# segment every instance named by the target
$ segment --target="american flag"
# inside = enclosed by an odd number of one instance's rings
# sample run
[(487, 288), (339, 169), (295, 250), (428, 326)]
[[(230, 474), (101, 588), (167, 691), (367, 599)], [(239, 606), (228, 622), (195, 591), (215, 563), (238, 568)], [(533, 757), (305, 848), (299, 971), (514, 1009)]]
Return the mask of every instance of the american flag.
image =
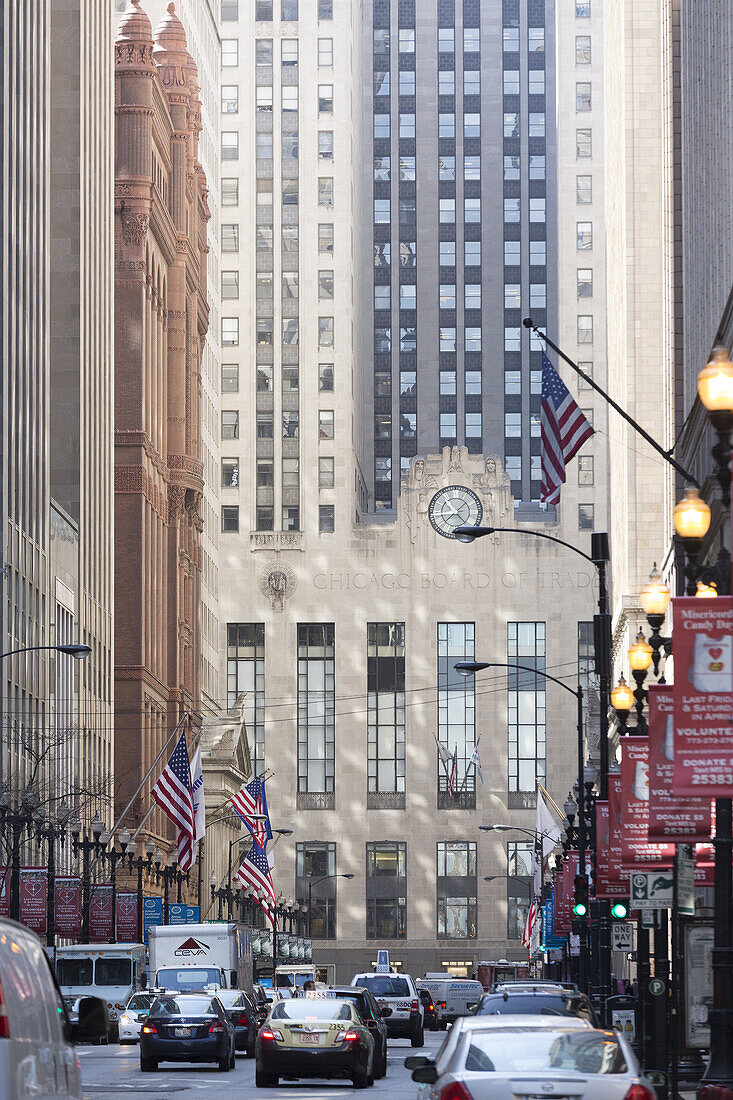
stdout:
[(245, 886), (252, 886), (254, 890), (263, 890), (266, 896), (263, 905), (263, 910), (268, 900), (275, 906), (276, 902), (276, 895), (271, 876), (268, 858), (264, 848), (254, 840), (250, 849), (238, 869), (237, 874)]
[(566, 481), (566, 466), (584, 442), (593, 434), (594, 430), (572, 397), (545, 353), (542, 352), (541, 429), (541, 467), (542, 477), (540, 499), (544, 502), (555, 505), (559, 503), (561, 485)]
[(183, 872), (189, 870), (193, 861), (193, 845), (195, 834), (195, 813), (189, 760), (185, 732), (181, 736), (167, 764), (152, 790), (151, 796), (178, 829), (178, 865)]
[[(243, 785), (231, 801), (233, 808), (242, 819), (249, 830), (255, 842), (264, 849), (267, 843), (273, 836), (268, 813), (265, 789), (265, 781), (259, 777), (255, 777), (249, 784)], [(265, 820), (257, 820), (257, 816), (264, 816)]]
[(529, 948), (531, 943), (532, 932), (539, 910), (537, 899), (533, 898), (527, 914), (521, 942), (524, 947)]

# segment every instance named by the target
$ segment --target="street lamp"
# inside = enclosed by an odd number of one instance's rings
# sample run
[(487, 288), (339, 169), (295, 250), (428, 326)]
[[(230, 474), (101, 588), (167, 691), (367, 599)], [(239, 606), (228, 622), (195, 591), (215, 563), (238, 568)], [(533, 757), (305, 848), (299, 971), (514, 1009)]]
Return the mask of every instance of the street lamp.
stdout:
[(68, 644), (48, 645), (42, 645), (23, 647), (19, 648), (0, 654), (0, 659), (27, 652), (40, 651), (56, 651), (72, 657), (76, 659), (84, 659), (91, 654), (92, 650), (88, 645), (80, 643), (66, 643)]
[(634, 693), (626, 682), (623, 673), (619, 679), (619, 684), (611, 691), (611, 703), (619, 721), (620, 733), (622, 737), (625, 734), (629, 713), (634, 703)]
[(82, 855), (82, 942), (89, 942), (90, 907), (91, 901), (91, 875), (90, 858), (92, 854), (99, 856), (103, 849), (101, 838), (105, 825), (97, 813), (91, 823), (92, 837), (90, 838), (85, 834), (81, 836), (82, 824), (78, 815), (72, 820), (70, 828), (72, 836), (72, 844), (74, 855), (81, 851)]
[(727, 508), (730, 503), (730, 435), (733, 428), (733, 363), (731, 363), (729, 350), (720, 344), (713, 348), (710, 359), (698, 376), (697, 386), (701, 401), (708, 412), (709, 418), (718, 436), (718, 442), (713, 448), (712, 453), (716, 463), (715, 475), (721, 487), (724, 503)]
[(653, 650), (640, 630), (634, 643), (629, 649), (627, 654), (632, 673), (637, 686), (634, 695), (636, 702), (637, 719), (636, 734), (644, 734), (649, 730), (643, 712), (644, 703), (648, 695), (643, 686), (646, 679), (648, 670), (653, 660)]
[(339, 878), (349, 879), (350, 880), (354, 878), (354, 873), (338, 873), (323, 876), (313, 881), (308, 883), (307, 927), (307, 933), (309, 940), (311, 937), (312, 901), (312, 891), (314, 887), (327, 880)]
[[(577, 710), (577, 763), (579, 812), (578, 851), (579, 873), (585, 875), (586, 871), (586, 829), (584, 771), (584, 738), (583, 689), (580, 683), (576, 690), (563, 681), (539, 669), (514, 663), (462, 661), (454, 664), (455, 670), (465, 676), (470, 676), (481, 670), (493, 667), (499, 667), (540, 676), (560, 686), (576, 698)], [(587, 926), (583, 920), (580, 926), (579, 985), (583, 993), (587, 991), (589, 968), (589, 958), (587, 934)]]
[(669, 586), (664, 582), (655, 562), (647, 582), (642, 588), (640, 594), (640, 602), (651, 630), (649, 640), (652, 650), (652, 659), (655, 677), (658, 677), (662, 649), (666, 651), (671, 639), (662, 637), (660, 632), (669, 607), (671, 596)]
[(700, 496), (696, 487), (687, 486), (683, 499), (674, 508), (674, 525), (688, 559), (686, 568), (687, 582), (687, 595), (694, 595), (696, 590), (697, 569), (698, 561), (704, 538), (709, 530), (711, 519), (711, 511), (708, 505)]
[(141, 854), (135, 857), (137, 845), (133, 836), (127, 845), (127, 855), (130, 872), (137, 870), (137, 926), (136, 933), (138, 942), (143, 942), (144, 931), (143, 912), (144, 899), (143, 894), (143, 873), (146, 869), (149, 874), (152, 870), (155, 846), (153, 841), (149, 836), (145, 842), (145, 855)]

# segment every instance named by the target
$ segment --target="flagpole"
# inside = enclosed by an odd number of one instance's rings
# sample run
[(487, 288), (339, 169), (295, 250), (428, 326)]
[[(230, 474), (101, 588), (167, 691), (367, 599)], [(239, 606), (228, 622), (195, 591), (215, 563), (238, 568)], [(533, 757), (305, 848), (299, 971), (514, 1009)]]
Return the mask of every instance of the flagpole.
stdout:
[(122, 812), (119, 816), (110, 833), (110, 837), (114, 836), (122, 823), (128, 811), (135, 801), (150, 777), (154, 769), (157, 765), (164, 754), (173, 737), (178, 733), (184, 722), (189, 716), (188, 712), (184, 712), (172, 732), (143, 778), (135, 792)]
[[(461, 787), (458, 792), (459, 797), (463, 791), (466, 784), (469, 771), (472, 763), (474, 764), (474, 768), (476, 768), (476, 763), (472, 756), (469, 760)], [(474, 753), (477, 751), (482, 735), (479, 736), (474, 746)]]

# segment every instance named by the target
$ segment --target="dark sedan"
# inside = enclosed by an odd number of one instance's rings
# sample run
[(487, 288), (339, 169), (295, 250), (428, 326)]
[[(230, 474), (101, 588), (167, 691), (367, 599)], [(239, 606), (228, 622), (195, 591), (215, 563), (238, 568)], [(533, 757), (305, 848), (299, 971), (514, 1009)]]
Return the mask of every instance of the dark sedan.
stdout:
[(437, 1010), (431, 994), (428, 989), (418, 988), (418, 994), (423, 1005), (424, 1013), (424, 1029), (432, 1031), (438, 1030), (438, 1019)]
[(235, 1051), (243, 1051), (247, 1057), (253, 1057), (257, 1033), (259, 1024), (254, 1003), (247, 993), (238, 989), (226, 990), (218, 990), (217, 996), (235, 1028)]
[(523, 990), (515, 992), (506, 989), (502, 992), (484, 994), (475, 1010), (475, 1016), (496, 1015), (534, 1015), (582, 1018), (595, 1028), (600, 1026), (595, 1013), (587, 997), (580, 992), (558, 988), (553, 990), (539, 987), (536, 991)]
[(157, 1070), (159, 1063), (167, 1061), (200, 1063), (215, 1062), (223, 1073), (235, 1066), (235, 1028), (218, 998), (204, 993), (185, 993), (176, 996), (160, 994), (153, 1003), (147, 1017), (143, 1019), (140, 1035), (140, 1068), (144, 1073)]
[(392, 1012), (389, 1008), (381, 1009), (370, 991), (364, 988), (348, 986), (333, 986), (328, 989), (339, 999), (349, 1000), (354, 1004), (363, 1023), (369, 1030), (375, 1042), (374, 1059), (374, 1079), (381, 1079), (387, 1075), (387, 1045), (388, 1039), (387, 1028), (383, 1018)]
[(258, 1026), (261, 1026), (266, 1018), (271, 1006), (271, 1002), (267, 995), (266, 991), (262, 985), (255, 983), (253, 987), (253, 994), (257, 1018)]

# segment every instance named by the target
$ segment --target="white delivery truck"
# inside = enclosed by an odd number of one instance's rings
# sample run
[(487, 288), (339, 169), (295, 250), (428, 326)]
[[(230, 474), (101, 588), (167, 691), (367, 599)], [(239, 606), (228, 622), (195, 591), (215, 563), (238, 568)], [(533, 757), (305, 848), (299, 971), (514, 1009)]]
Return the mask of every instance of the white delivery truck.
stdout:
[(251, 991), (253, 978), (251, 941), (249, 931), (236, 923), (211, 923), (152, 926), (149, 930), (149, 965), (151, 986), (168, 990), (199, 990), (207, 987), (222, 988), (236, 988)]
[(81, 999), (92, 996), (99, 998), (107, 1002), (113, 1037), (117, 1035), (119, 1017), (132, 994), (145, 987), (146, 948), (144, 944), (80, 944), (56, 948), (55, 968), (57, 979), (70, 1020), (74, 1024), (78, 1022), (78, 1004)]
[(428, 973), (424, 978), (416, 979), (416, 987), (429, 990), (435, 1005), (439, 1029), (444, 1030), (460, 1016), (468, 1016), (473, 1010), (473, 1006), (479, 1002), (484, 993), (483, 985), (477, 981), (456, 978), (449, 973)]

